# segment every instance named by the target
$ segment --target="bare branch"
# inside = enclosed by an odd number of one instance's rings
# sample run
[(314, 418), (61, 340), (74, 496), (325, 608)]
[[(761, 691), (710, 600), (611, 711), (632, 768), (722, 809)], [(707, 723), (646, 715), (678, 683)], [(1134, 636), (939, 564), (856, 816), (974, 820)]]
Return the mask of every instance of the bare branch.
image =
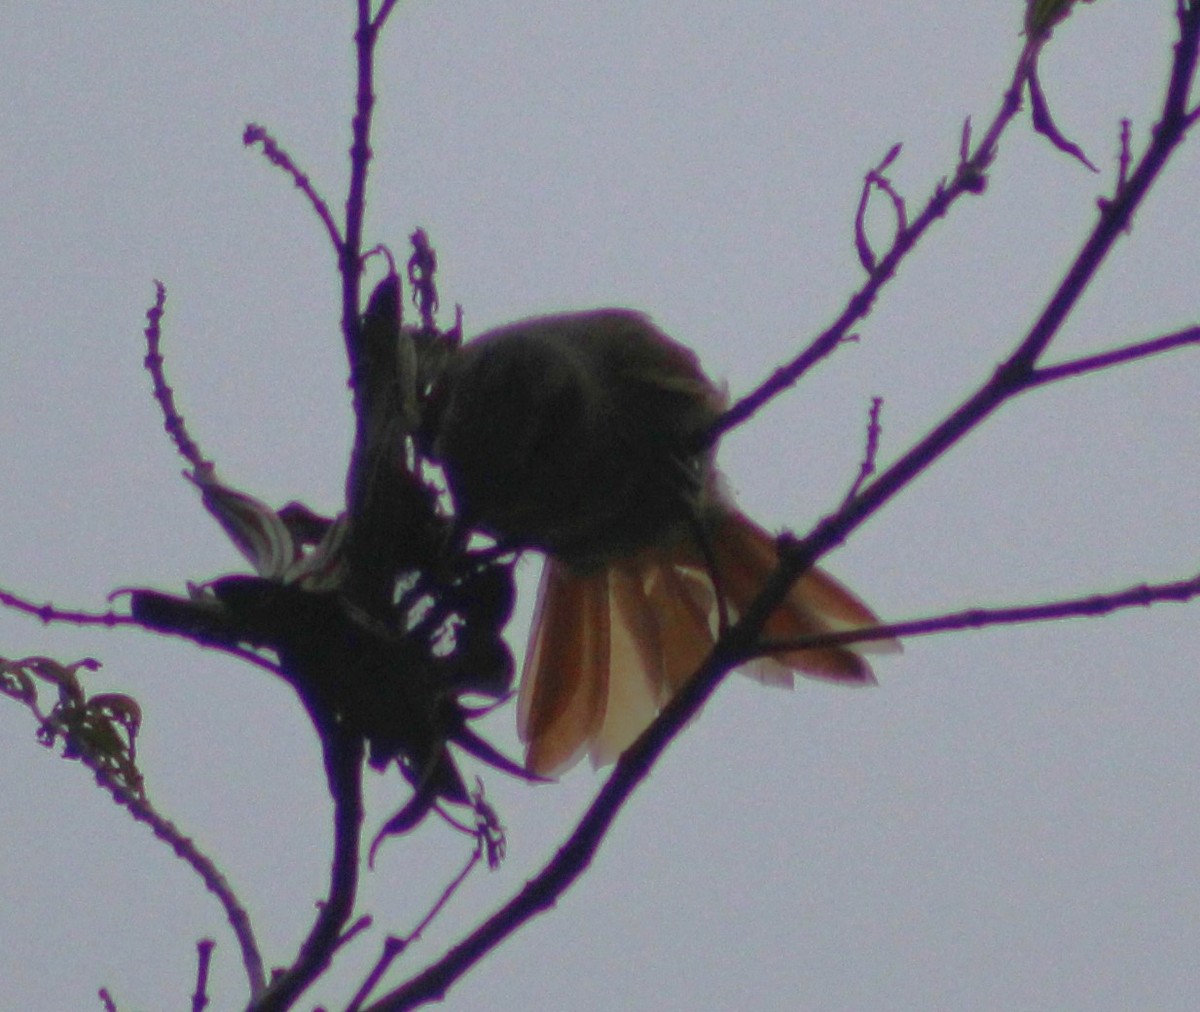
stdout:
[(161, 331), (160, 326), (164, 311), (166, 294), (164, 284), (155, 280), (156, 300), (154, 305), (147, 313), (147, 326), (145, 332), (147, 348), (144, 364), (152, 379), (154, 396), (160, 406), (164, 421), (164, 428), (175, 443), (179, 454), (198, 471), (212, 467), (211, 463), (205, 459), (198, 446), (189, 436), (182, 416), (175, 406), (173, 393), (165, 378), (164, 361), (160, 351)]
[(1200, 344), (1200, 326), (1189, 328), (1151, 340), (1130, 345), (1108, 352), (1067, 361), (1053, 365), (1034, 369), (1028, 380), (1027, 389), (1123, 364), (1168, 351), (1184, 346)]
[(1200, 5), (1193, 0), (1181, 0), (1176, 11), (1179, 35), (1175, 48), (1175, 54), (1166, 102), (1164, 120), (1179, 121), (1184, 129), (1194, 123), (1200, 108), (1189, 112), (1188, 103), (1195, 77), (1197, 54), (1196, 38), (1200, 31)]
[(317, 193), (308, 176), (300, 170), (288, 153), (278, 143), (264, 127), (251, 123), (246, 126), (243, 135), (243, 145), (248, 146), (261, 143), (263, 155), (274, 165), (280, 168), (291, 176), (296, 187), (302, 191), (324, 225), (328, 234), (335, 253), (340, 259), (344, 244), (339, 228), (323, 198)]
[[(1185, 138), (1188, 125), (1172, 97), (1179, 88), (1178, 79), (1186, 73), (1188, 83), (1194, 74), (1197, 44), (1200, 37), (1200, 14), (1196, 14), (1178, 49), (1163, 114), (1147, 149), (1124, 191), (1105, 210), (1036, 323), (1010, 356), (978, 390), (904, 456), (837, 513), (826, 518), (789, 556), (783, 570), (797, 575), (837, 544), (917, 475), (1010, 398), (1028, 388), (1034, 381), (1036, 364), (1091, 281), (1103, 261), (1175, 149)], [(778, 604), (793, 577), (781, 574), (778, 585), (762, 598), (762, 609), (755, 609), (739, 624), (757, 629)]]
[(854, 498), (868, 478), (875, 473), (881, 430), (880, 418), (883, 402), (882, 397), (873, 397), (869, 414), (867, 435), (863, 459), (857, 476), (843, 501), (843, 505)]
[(381, 29), (397, 4), (397, 0), (384, 0), (375, 18), (371, 24), (372, 29), (377, 32)]
[(321, 735), (330, 794), (334, 802), (334, 847), (329, 892), (295, 962), (249, 1005), (248, 1012), (279, 1012), (290, 1007), (294, 1000), (326, 970), (339, 944), (343, 929), (352, 914), (357, 891), (363, 811), (361, 784), (364, 749), (361, 739), (344, 734), (336, 728), (326, 728)]
[(812, 649), (932, 635), (948, 632), (981, 629), (998, 625), (1014, 625), (1053, 621), (1082, 617), (1100, 617), (1116, 611), (1136, 607), (1147, 607), (1158, 602), (1184, 602), (1200, 596), (1200, 575), (1189, 579), (1163, 584), (1142, 584), (1109, 594), (1098, 594), (1041, 604), (992, 609), (969, 609), (921, 619), (886, 624), (869, 629), (819, 635), (787, 641), (762, 642), (750, 652), (749, 657), (767, 656), (783, 650)]
[(192, 839), (188, 838), (170, 821), (160, 816), (148, 801), (136, 797), (113, 781), (111, 777), (97, 773), (97, 781), (110, 792), (117, 803), (125, 806), (134, 819), (147, 825), (155, 835), (169, 845), (175, 854), (192, 868), (220, 903), (240, 948), (251, 995), (262, 993), (265, 986), (265, 971), (249, 916), (215, 862), (200, 850)]
[(347, 1012), (359, 1012), (361, 1007), (395, 960), (409, 945), (418, 940), (425, 929), (435, 918), (481, 860), (485, 851), (484, 841), (479, 839), (478, 845), (462, 869), (446, 887), (432, 907), (412, 931), (405, 937), (389, 936), (385, 938), (381, 955), (348, 1006)]
[(896, 219), (896, 236), (907, 227), (907, 212), (904, 200), (884, 173), (901, 152), (902, 144), (896, 143), (889, 151), (878, 165), (866, 174), (858, 208), (855, 217), (855, 243), (860, 262), (868, 274), (874, 270), (877, 260), (866, 233), (865, 218), (872, 192), (877, 189), (885, 193), (891, 201)]
[(0, 605), (33, 616), (45, 624), (60, 623), (79, 625), (97, 625), (109, 627), (140, 624), (130, 616), (123, 615), (111, 610), (104, 612), (95, 612), (73, 611), (60, 609), (48, 602), (39, 605), (6, 590), (0, 589)]
[(485, 850), (484, 844), (481, 840), (477, 847), (458, 874), (445, 888), (439, 898), (415, 928), (403, 939), (399, 941), (401, 950), (419, 939), (425, 929), (437, 916), (482, 858)]
[(344, 947), (360, 934), (366, 931), (372, 927), (374, 922), (370, 915), (363, 915), (355, 920), (338, 938), (336, 948), (340, 949)]
[(360, 1012), (362, 1006), (397, 957), (407, 945), (406, 940), (390, 935), (384, 939), (383, 948), (380, 956), (355, 994), (345, 1012)]
[[(735, 402), (706, 435), (706, 445), (714, 443), (726, 432), (746, 422), (765, 405), (794, 384), (811, 368), (830, 354), (847, 339), (853, 326), (869, 315), (876, 297), (933, 224), (947, 213), (964, 194), (980, 194), (985, 187), (986, 171), (994, 157), (998, 141), (1021, 107), (1021, 95), (1029, 69), (1024, 54), (1018, 62), (995, 118), (968, 158), (961, 157), (953, 181), (939, 184), (916, 219), (899, 229), (890, 250), (871, 270), (868, 279), (850, 298), (839, 317), (790, 362), (777, 370), (750, 393)], [(963, 144), (969, 139), (969, 129), (964, 125)]]
[[(79, 669), (95, 670), (99, 665), (90, 658), (67, 666), (41, 656), (12, 661), (0, 660), (0, 692), (22, 702), (39, 722), (38, 740), (50, 747), (61, 740), (65, 758), (78, 760), (92, 772), (98, 785), (108, 792), (116, 804), (125, 808), (135, 820), (146, 825), (193, 869), (221, 904), (238, 941), (252, 994), (264, 986), (263, 966), (247, 913), (214, 862), (171, 822), (158, 813), (145, 792), (142, 776), (136, 765), (136, 740), (141, 721), (139, 707), (130, 697), (107, 693), (88, 695), (78, 677)], [(47, 715), (40, 710), (37, 683), (48, 682), (57, 690), (58, 702)]]
[[(1123, 192), (1106, 209), (1033, 328), (989, 380), (900, 459), (840, 509), (820, 522), (805, 539), (780, 548), (781, 564), (753, 606), (722, 640), (713, 660), (681, 695), (703, 701), (724, 673), (720, 658), (745, 656), (758, 646), (757, 637), (796, 579), (829, 550), (843, 542), (850, 533), (1005, 402), (1031, 386), (1037, 362), (1088, 285), (1190, 126), (1180, 96), (1187, 94), (1194, 76), (1200, 40), (1200, 4), (1195, 4), (1180, 18), (1181, 30), (1161, 119), (1152, 133), (1152, 140)], [(660, 733), (674, 734), (669, 722)], [(691, 713), (690, 703), (680, 702)]]
[[(375, 100), (373, 89), (374, 49), (378, 35), (393, 5), (385, 2), (377, 19), (371, 21), (370, 0), (357, 0), (356, 59), (356, 102), (350, 151), (351, 172), (346, 204), (345, 235), (339, 268), (342, 280), (342, 325), (352, 384), (361, 373), (360, 297), (359, 286), (362, 269), (362, 252), (367, 176), (372, 153), (370, 146), (371, 118)], [(359, 393), (355, 388), (356, 407)]]

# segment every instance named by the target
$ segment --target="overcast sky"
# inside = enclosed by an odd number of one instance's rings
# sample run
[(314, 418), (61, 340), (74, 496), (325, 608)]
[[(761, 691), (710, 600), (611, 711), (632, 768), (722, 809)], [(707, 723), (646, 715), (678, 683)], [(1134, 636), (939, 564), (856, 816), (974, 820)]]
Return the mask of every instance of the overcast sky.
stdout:
[[(1200, 990), (1199, 613), (1194, 603), (1065, 624), (924, 639), (877, 663), (880, 687), (859, 692), (806, 682), (789, 695), (731, 678), (627, 807), (584, 880), (449, 993), (446, 1009), (1191, 1009)], [(266, 124), (339, 209), (347, 175), (352, 71), (351, 2), (142, 3), (4, 4), (0, 12), (0, 516), (0, 586), (69, 607), (102, 608), (108, 591), (133, 584), (170, 590), (246, 567), (183, 478), (141, 367), (143, 318), (157, 277), (169, 288), (163, 350), (182, 413), (226, 479), (268, 500), (339, 510), (351, 431), (334, 259), (321, 226), (287, 179), (239, 143), (245, 122)], [(443, 302), (463, 305), (468, 334), (532, 313), (613, 304), (646, 310), (738, 395), (829, 323), (860, 279), (851, 230), (863, 172), (903, 140), (893, 178), (914, 209), (954, 166), (963, 118), (991, 119), (1021, 46), (1022, 3), (593, 2), (464, 0), (402, 3), (382, 44), (368, 238), (397, 248), (422, 224), (439, 250)], [(987, 376), (1040, 310), (1112, 185), (1121, 117), (1143, 145), (1166, 78), (1175, 0), (1110, 0), (1082, 7), (1043, 53), (1042, 77), (1058, 123), (1102, 169), (1097, 178), (1018, 124), (1005, 139), (987, 191), (932, 230), (850, 345), (722, 446), (721, 462), (747, 511), (768, 526), (803, 531), (837, 504), (856, 472), (871, 396), (884, 397), (882, 461), (893, 460)], [(1190, 350), (1026, 395), (1000, 413), (862, 529), (826, 564), (889, 618), (1053, 599), (1190, 576), (1200, 560), (1200, 352)], [(124, 1012), (188, 1007), (198, 937), (216, 937), (212, 1008), (238, 1008), (245, 981), (222, 913), (189, 870), (95, 787), (86, 771), (37, 747), (29, 713), (0, 699), (0, 1009), (90, 1009), (106, 985)], [(288, 687), (225, 657), (135, 632), (52, 629), (0, 613), (0, 656), (99, 657), (89, 688), (133, 693), (145, 710), (139, 757), (156, 805), (216, 858), (249, 908), (270, 964), (289, 963), (326, 883), (329, 808), (315, 738)], [(1176, 159), (1056, 345), (1052, 358), (1085, 354), (1197, 323), (1197, 141)], [(586, 765), (555, 786), (530, 787), (487, 772), (488, 791), (510, 831), (503, 870), (475, 875), (398, 971), (432, 960), (541, 867), (602, 782)], [(361, 898), (384, 932), (409, 931), (467, 855), (468, 842), (432, 820), (416, 837), (386, 846)], [(308, 1003), (340, 1007), (378, 952), (379, 930), (350, 945)], [(369, 776), (372, 830), (404, 799), (395, 773)], [(527, 560), (513, 643), (523, 643), (537, 561)], [(516, 753), (511, 707), (489, 719), (489, 735)]]

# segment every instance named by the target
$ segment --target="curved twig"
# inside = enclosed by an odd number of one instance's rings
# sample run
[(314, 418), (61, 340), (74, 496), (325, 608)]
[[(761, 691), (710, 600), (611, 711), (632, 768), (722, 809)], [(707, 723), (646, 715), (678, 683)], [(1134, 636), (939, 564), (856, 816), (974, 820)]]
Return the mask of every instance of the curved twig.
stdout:
[(264, 966), (249, 916), (215, 862), (198, 848), (193, 840), (182, 833), (175, 824), (158, 813), (148, 800), (131, 791), (102, 768), (89, 764), (99, 784), (110, 793), (116, 803), (126, 808), (134, 819), (148, 826), (154, 835), (168, 845), (179, 858), (192, 868), (221, 905), (239, 946), (251, 994), (260, 994), (265, 986)]
[(246, 125), (243, 135), (243, 144), (248, 147), (259, 143), (262, 147), (262, 153), (270, 162), (289, 174), (297, 188), (303, 192), (325, 227), (335, 252), (340, 258), (344, 243), (339, 228), (323, 198), (317, 193), (308, 176), (300, 170), (286, 150), (282, 148), (264, 127), (251, 123)]
[(154, 396), (159, 404), (163, 416), (164, 428), (176, 445), (178, 452), (197, 472), (211, 468), (212, 464), (205, 459), (198, 446), (188, 433), (184, 420), (175, 405), (173, 391), (165, 379), (164, 360), (160, 350), (161, 334), (161, 321), (165, 310), (166, 290), (162, 282), (155, 280), (156, 296), (155, 303), (147, 312), (147, 326), (144, 332), (147, 344), (147, 353), (144, 359), (144, 365), (152, 379)]

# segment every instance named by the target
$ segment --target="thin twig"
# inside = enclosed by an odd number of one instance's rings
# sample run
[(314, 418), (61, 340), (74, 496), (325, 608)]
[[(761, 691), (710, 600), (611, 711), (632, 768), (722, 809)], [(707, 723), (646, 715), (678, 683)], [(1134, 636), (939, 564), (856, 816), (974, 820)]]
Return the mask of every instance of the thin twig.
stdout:
[(1200, 325), (1153, 339), (1095, 355), (1084, 357), (1034, 369), (1026, 385), (1027, 389), (1100, 370), (1158, 354), (1186, 345), (1200, 345)]
[(456, 877), (447, 885), (436, 902), (416, 926), (400, 943), (401, 950), (412, 944), (420, 938), (423, 932), (445, 906), (482, 858), (484, 851), (484, 845), (481, 840), (472, 854)]
[(361, 1007), (386, 973), (395, 959), (417, 940), (467, 878), (476, 865), (481, 861), (485, 846), (481, 840), (462, 869), (443, 891), (438, 899), (418, 924), (406, 937), (388, 936), (384, 941), (381, 955), (347, 1007), (346, 1012), (359, 1012)]
[(864, 180), (857, 209), (855, 214), (854, 229), (855, 247), (861, 266), (870, 276), (878, 263), (866, 232), (865, 220), (872, 190), (870, 174), (868, 173)]
[(877, 396), (872, 398), (869, 414), (867, 434), (863, 458), (856, 478), (843, 500), (843, 505), (853, 499), (863, 485), (875, 472), (881, 433), (881, 425), (880, 421), (883, 399)]
[(815, 635), (788, 640), (761, 642), (743, 659), (772, 655), (784, 651), (816, 649), (918, 637), (956, 631), (984, 629), (992, 626), (1037, 623), (1083, 617), (1098, 617), (1133, 607), (1147, 607), (1157, 602), (1184, 602), (1200, 596), (1200, 575), (1189, 579), (1162, 584), (1142, 584), (1109, 594), (1096, 594), (1041, 604), (989, 609), (968, 609), (920, 619), (883, 624), (867, 629)]
[(203, 939), (197, 942), (197, 951), (198, 961), (196, 989), (193, 996), (192, 1003), (193, 1012), (203, 1012), (209, 1002), (207, 990), (210, 964), (215, 942), (210, 939)]
[(378, 984), (396, 958), (403, 950), (407, 944), (403, 939), (389, 935), (384, 939), (383, 946), (380, 956), (363, 982), (355, 993), (350, 1003), (347, 1007), (346, 1012), (360, 1012), (363, 1003)]
[(907, 226), (907, 211), (905, 202), (889, 179), (883, 174), (901, 152), (903, 146), (898, 142), (888, 152), (878, 165), (866, 174), (858, 208), (855, 217), (855, 243), (860, 262), (869, 275), (875, 268), (877, 259), (866, 233), (865, 219), (872, 192), (877, 189), (886, 194), (891, 201), (896, 220), (896, 227), (892, 242)]
[(123, 615), (111, 610), (104, 612), (93, 612), (75, 611), (60, 609), (48, 602), (39, 605), (11, 592), (0, 589), (0, 605), (32, 616), (40, 620), (43, 624), (60, 623), (79, 625), (97, 625), (109, 627), (140, 624), (129, 615)]
[(160, 406), (164, 421), (164, 428), (175, 443), (179, 454), (198, 471), (211, 468), (212, 464), (205, 459), (198, 446), (188, 435), (183, 417), (176, 408), (172, 391), (165, 378), (164, 361), (160, 351), (161, 331), (160, 326), (164, 311), (166, 294), (164, 284), (155, 280), (156, 296), (155, 304), (147, 312), (147, 326), (145, 332), (147, 348), (144, 364), (152, 379), (154, 396)]
[[(714, 443), (725, 433), (749, 420), (765, 405), (794, 384), (810, 369), (830, 354), (847, 339), (853, 326), (869, 315), (877, 296), (931, 226), (946, 214), (963, 195), (981, 193), (987, 169), (995, 155), (999, 139), (1021, 107), (1021, 96), (1029, 68), (1023, 56), (1018, 62), (995, 118), (968, 158), (961, 159), (952, 182), (939, 184), (918, 216), (908, 225), (898, 230), (893, 245), (872, 269), (866, 281), (850, 298), (838, 318), (789, 363), (775, 371), (756, 388), (731, 406), (705, 436), (705, 446)], [(964, 127), (964, 143), (969, 136), (969, 129)]]
[(246, 126), (243, 135), (243, 144), (248, 147), (257, 143), (262, 146), (262, 153), (270, 162), (290, 175), (296, 187), (302, 191), (324, 225), (328, 234), (335, 253), (340, 259), (344, 243), (339, 229), (328, 206), (312, 185), (310, 178), (300, 170), (286, 150), (282, 148), (264, 127), (251, 123)]
[(360, 934), (366, 931), (372, 927), (374, 922), (370, 915), (363, 915), (355, 920), (352, 925), (342, 933), (337, 940), (336, 947), (339, 950), (344, 947)]
[(377, 15), (371, 24), (373, 31), (378, 32), (383, 26), (399, 0), (384, 0)]
[(220, 902), (240, 948), (251, 994), (256, 995), (263, 991), (265, 984), (264, 968), (249, 916), (214, 861), (205, 854), (169, 820), (161, 816), (147, 800), (139, 797), (113, 778), (106, 770), (93, 768), (99, 784), (107, 790), (118, 804), (126, 807), (134, 819), (147, 825), (154, 835), (169, 845), (177, 856), (191, 867)]
[[(362, 269), (361, 258), (367, 177), (372, 154), (370, 146), (371, 117), (374, 105), (373, 76), (375, 42), (392, 5), (385, 3), (377, 21), (371, 21), (370, 0), (357, 0), (357, 27), (355, 35), (357, 76), (355, 113), (352, 120), (352, 140), (350, 148), (350, 181), (346, 199), (345, 230), (339, 266), (342, 282), (342, 326), (352, 381), (361, 376), (360, 296), (359, 287)], [(354, 392), (357, 417), (360, 393), (356, 388)]]
[[(37, 604), (0, 588), (0, 605), (31, 615), (46, 624), (57, 623), (105, 627), (132, 626), (161, 634), (176, 636), (187, 639), (206, 649), (215, 649), (261, 668), (281, 677), (285, 677), (279, 665), (249, 649), (231, 644), (217, 643), (196, 636), (183, 629), (171, 628), (153, 624), (131, 615), (120, 614), (114, 611), (100, 612), (75, 611), (59, 609), (50, 603)], [(113, 593), (131, 593), (135, 591), (127, 590)]]

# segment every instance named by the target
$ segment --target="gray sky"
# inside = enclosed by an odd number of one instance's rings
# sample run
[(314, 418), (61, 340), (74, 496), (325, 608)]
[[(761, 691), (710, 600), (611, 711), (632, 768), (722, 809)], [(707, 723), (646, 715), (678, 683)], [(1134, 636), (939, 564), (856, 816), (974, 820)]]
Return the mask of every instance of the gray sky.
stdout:
[[(787, 695), (732, 678), (624, 812), (589, 873), (552, 912), (526, 927), (449, 994), (446, 1009), (1190, 1009), (1200, 988), (1197, 607), (1164, 606), (1094, 621), (927, 639), (877, 663), (880, 687), (859, 693), (806, 682)], [(169, 286), (164, 352), (182, 412), (226, 479), (269, 500), (338, 510), (351, 431), (334, 262), (321, 227), (285, 177), (239, 144), (245, 121), (266, 124), (338, 207), (347, 173), (351, 3), (133, 3), (4, 5), (0, 13), (0, 303), (3, 307), (0, 585), (71, 607), (98, 608), (113, 587), (173, 589), (245, 567), (180, 473), (140, 364), (153, 277)], [(1020, 47), (1021, 3), (523, 2), (403, 3), (382, 46), (369, 238), (401, 248), (414, 225), (426, 226), (440, 254), (443, 301), (463, 304), (468, 334), (531, 313), (616, 303), (646, 310), (740, 394), (824, 327), (861, 278), (850, 237), (862, 174), (899, 139), (906, 148), (892, 175), (914, 209), (954, 164), (963, 117), (991, 118)], [(883, 461), (895, 458), (987, 375), (1040, 310), (1111, 185), (1120, 117), (1143, 143), (1166, 75), (1174, 0), (1113, 0), (1083, 7), (1044, 52), (1041, 75), (1059, 124), (1103, 170), (1099, 180), (1019, 125), (1006, 137), (985, 198), (965, 202), (926, 238), (852, 345), (722, 446), (721, 462), (747, 511), (770, 527), (803, 530), (839, 502), (857, 467), (870, 397), (885, 397)], [(1030, 394), (1001, 412), (828, 559), (828, 566), (889, 618), (1070, 596), (1189, 576), (1198, 566), (1200, 354), (1193, 350)], [(5, 775), (0, 793), (0, 1008), (86, 1009), (107, 985), (124, 1012), (185, 1007), (194, 982), (194, 940), (215, 936), (214, 1008), (236, 1008), (244, 987), (232, 940), (215, 903), (181, 863), (94, 787), (86, 771), (37, 747), (28, 713), (0, 700)], [(218, 860), (250, 909), (271, 964), (290, 961), (326, 876), (327, 806), (315, 740), (287, 687), (192, 645), (133, 634), (51, 629), (0, 613), (0, 654), (103, 659), (89, 687), (134, 693), (146, 713), (139, 754), (155, 803)], [(1062, 336), (1055, 358), (1086, 354), (1197, 322), (1195, 195), (1200, 146), (1179, 156)], [(400, 969), (433, 959), (541, 866), (602, 781), (584, 766), (556, 786), (530, 787), (487, 774), (489, 794), (509, 828), (509, 859), (499, 873), (477, 873)], [(409, 931), (466, 856), (466, 841), (435, 824), (384, 850), (361, 906), (388, 932)], [(310, 1001), (338, 1004), (376, 956), (379, 932), (354, 942)], [(369, 777), (375, 827), (403, 797), (395, 774)], [(495, 741), (516, 752), (510, 709), (490, 720)], [(527, 594), (512, 632), (521, 643), (531, 606)]]

